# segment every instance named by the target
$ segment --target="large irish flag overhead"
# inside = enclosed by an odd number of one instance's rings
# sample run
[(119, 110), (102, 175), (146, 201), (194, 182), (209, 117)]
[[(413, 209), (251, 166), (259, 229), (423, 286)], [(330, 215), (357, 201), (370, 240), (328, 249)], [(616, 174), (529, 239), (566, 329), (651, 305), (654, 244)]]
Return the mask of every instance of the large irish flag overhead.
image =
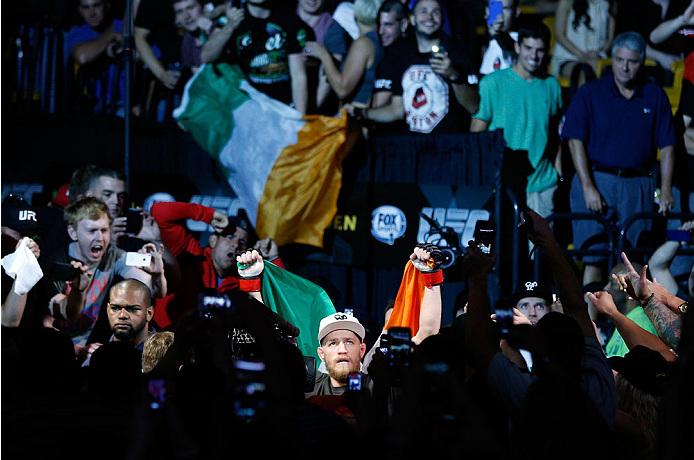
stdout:
[(238, 66), (220, 63), (212, 65), (204, 65), (185, 86), (181, 105), (174, 111), (174, 116), (185, 130), (189, 131), (200, 146), (216, 158), (225, 171), (230, 185), (241, 201), (260, 238), (272, 237), (278, 244), (299, 243), (323, 247), (323, 232), (335, 215), (342, 177), (341, 164), (347, 140), (347, 117), (303, 116), (295, 109), (262, 93), (251, 86)]

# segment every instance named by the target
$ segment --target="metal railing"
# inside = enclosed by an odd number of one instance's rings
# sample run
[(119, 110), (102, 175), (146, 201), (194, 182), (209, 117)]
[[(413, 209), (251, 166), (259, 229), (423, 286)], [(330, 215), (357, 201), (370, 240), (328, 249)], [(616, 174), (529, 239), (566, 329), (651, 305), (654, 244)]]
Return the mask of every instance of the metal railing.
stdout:
[[(642, 220), (649, 220), (654, 223), (658, 221), (665, 222), (674, 220), (687, 221), (694, 220), (694, 214), (690, 213), (670, 213), (665, 215), (655, 212), (641, 212), (633, 215), (626, 221), (623, 227), (619, 231), (617, 250), (617, 256), (623, 252), (627, 254), (644, 254), (651, 255), (658, 247), (646, 246), (640, 246), (634, 247), (626, 245), (626, 234), (630, 227), (636, 222)], [(694, 254), (694, 247), (683, 247), (677, 252), (680, 254)]]
[[(574, 258), (578, 258), (584, 256), (604, 256), (608, 263), (608, 269), (611, 271), (615, 264), (616, 255), (615, 251), (616, 243), (615, 231), (609, 221), (605, 219), (602, 215), (590, 213), (556, 213), (547, 217), (546, 220), (551, 223), (558, 220), (593, 220), (600, 223), (607, 238), (607, 247), (603, 249), (585, 249), (581, 248), (567, 249), (563, 249), (563, 253)], [(538, 247), (535, 248), (534, 268), (534, 275), (535, 279), (539, 279), (540, 275), (540, 255), (545, 252)]]

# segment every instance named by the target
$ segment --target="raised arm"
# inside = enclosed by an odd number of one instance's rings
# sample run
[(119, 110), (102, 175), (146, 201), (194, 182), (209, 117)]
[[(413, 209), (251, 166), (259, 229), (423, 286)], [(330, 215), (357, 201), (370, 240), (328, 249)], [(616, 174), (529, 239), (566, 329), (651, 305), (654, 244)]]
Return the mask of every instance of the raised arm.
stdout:
[(656, 28), (652, 30), (649, 37), (651, 42), (655, 44), (663, 43), (667, 40), (680, 29), (683, 27), (694, 24), (694, 1), (692, 1), (685, 11), (680, 15), (674, 18), (661, 22)]
[(180, 266), (177, 258), (169, 248), (163, 241), (159, 227), (155, 219), (150, 214), (143, 211), (143, 225), (141, 230), (137, 235), (137, 237), (149, 243), (154, 243), (156, 248), (163, 244), (164, 250), (162, 254), (162, 258), (164, 265), (165, 272), (168, 282), (174, 285), (180, 282), (182, 275)]
[[(150, 276), (150, 287), (152, 291), (152, 296), (156, 298), (162, 298), (166, 296), (168, 287), (168, 283), (165, 274), (163, 255), (165, 250), (164, 248), (164, 244), (155, 245), (154, 243), (147, 243), (137, 252), (144, 253), (148, 253), (152, 255), (150, 266), (142, 267), (137, 267)], [(134, 277), (141, 275), (137, 271)], [(147, 284), (147, 283), (144, 279), (138, 278), (139, 279)]]
[(300, 113), (306, 115), (308, 108), (308, 81), (305, 64), (304, 57), (301, 53), (289, 54), (289, 66), (292, 94), (292, 99), (294, 106)]
[[(20, 294), (16, 293), (17, 277), (13, 282), (10, 290), (6, 297), (2, 300), (1, 311), (1, 322), (2, 326), (11, 328), (19, 326), (25, 310), (28, 293)], [(26, 246), (38, 260), (40, 254), (40, 250), (39, 246), (34, 240), (27, 238)], [(20, 247), (22, 240), (17, 243), (15, 250)]]
[(465, 325), (465, 333), (466, 347), (474, 357), (475, 365), (479, 368), (486, 368), (499, 350), (498, 344), (495, 340), (490, 317), (489, 299), (487, 294), (488, 278), (496, 261), (497, 255), (494, 251), (489, 255), (483, 253), (474, 242), (470, 240), (463, 263), (464, 268), (470, 279), (469, 294)]
[[(93, 272), (80, 262), (76, 261), (71, 261), (72, 266), (79, 270), (79, 275), (70, 283), (70, 288), (68, 293), (65, 297), (60, 295), (53, 297), (59, 301), (54, 305), (53, 312), (53, 316), (59, 319), (63, 319), (72, 322), (78, 321), (82, 315), (86, 302), (86, 291), (90, 285)], [(55, 315), (60, 312), (61, 318)]]
[(681, 337), (683, 318), (672, 311), (664, 305), (654, 296), (649, 296), (642, 305), (645, 312), (655, 327), (659, 337), (669, 346), (676, 351)]
[(421, 244), (414, 248), (413, 252), (409, 257), (415, 267), (421, 272), (424, 280), (425, 287), (422, 299), (419, 321), (419, 329), (412, 340), (416, 346), (426, 338), (439, 332), (441, 325), (442, 306), (441, 289), (440, 285), (443, 281), (443, 276), (440, 266), (443, 258), (439, 249), (435, 245)]
[(677, 282), (669, 268), (680, 246), (679, 241), (666, 241), (655, 250), (649, 259), (648, 264), (652, 277), (665, 287), (671, 293), (676, 294), (678, 289)]
[(70, 55), (75, 62), (81, 65), (91, 62), (107, 51), (108, 47), (114, 42), (122, 42), (122, 35), (114, 30), (113, 22), (100, 36), (94, 39), (75, 44), (70, 51)]
[(15, 279), (9, 292), (3, 300), (1, 308), (1, 323), (3, 327), (13, 328), (19, 326), (26, 306), (28, 293), (20, 295), (15, 292), (15, 285), (18, 280)]
[(546, 251), (549, 262), (562, 303), (564, 313), (576, 319), (585, 337), (597, 339), (594, 327), (587, 310), (587, 306), (583, 298), (580, 283), (557, 241), (547, 221), (534, 211), (528, 210), (525, 214), (532, 223), (528, 229), (527, 236), (529, 240)]
[(160, 202), (153, 205), (151, 209), (151, 214), (158, 224), (162, 238), (173, 254), (177, 256), (185, 251), (194, 254), (202, 254), (202, 248), (198, 241), (188, 232), (184, 225), (186, 219), (210, 223), (213, 227), (222, 229), (228, 225), (228, 217), (222, 213), (212, 208), (192, 203), (174, 202)]
[(175, 87), (178, 81), (178, 76), (174, 73), (166, 69), (156, 56), (153, 49), (148, 40), (151, 30), (140, 27), (135, 27), (134, 32), (135, 46), (139, 57), (147, 66), (152, 74), (167, 88), (172, 89)]
[(642, 345), (659, 352), (669, 361), (674, 361), (678, 358), (663, 341), (655, 335), (647, 331), (630, 319), (618, 311), (611, 295), (606, 290), (594, 293), (588, 293), (588, 297), (596, 308), (596, 310), (606, 316), (615, 326), (630, 350), (638, 345)]
[(670, 306), (681, 300), (670, 294), (661, 292), (657, 293), (659, 285), (651, 283), (646, 276), (648, 265), (644, 266), (639, 274), (623, 252), (622, 257), (627, 269), (627, 278), (618, 278), (620, 284), (630, 295), (641, 303), (642, 308), (653, 324), (660, 338), (670, 347), (676, 350), (680, 340), (683, 318)]
[(261, 276), (264, 269), (264, 261), (262, 256), (257, 249), (249, 249), (240, 254), (236, 258), (240, 280), (240, 289), (249, 293), (250, 296), (262, 303), (264, 303), (261, 292)]
[(214, 30), (209, 38), (204, 44), (201, 50), (201, 62), (206, 63), (212, 62), (218, 58), (235, 30), (237, 29), (246, 14), (243, 9), (233, 7), (229, 7), (226, 12), (227, 19), (227, 23), (223, 26)]
[(303, 51), (304, 55), (313, 56), (319, 59), (323, 65), (326, 76), (331, 87), (340, 99), (344, 99), (351, 95), (361, 80), (367, 70), (369, 61), (372, 60), (375, 53), (373, 42), (367, 37), (363, 36), (351, 44), (343, 70), (339, 70), (333, 57), (327, 49), (318, 43), (313, 41), (307, 42)]
[(438, 53), (430, 59), (430, 63), (432, 70), (443, 77), (451, 86), (458, 101), (467, 112), (471, 114), (475, 114), (479, 108), (480, 96), (476, 88), (466, 82), (466, 75), (463, 75), (454, 68), (451, 60), (446, 52), (442, 53)]

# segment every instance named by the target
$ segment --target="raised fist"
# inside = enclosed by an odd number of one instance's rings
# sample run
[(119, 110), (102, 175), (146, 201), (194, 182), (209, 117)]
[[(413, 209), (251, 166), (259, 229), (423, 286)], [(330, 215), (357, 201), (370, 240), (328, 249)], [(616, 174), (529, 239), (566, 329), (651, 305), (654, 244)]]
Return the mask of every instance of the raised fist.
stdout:
[(241, 290), (247, 292), (257, 292), (261, 290), (261, 275), (264, 269), (264, 263), (263, 258), (256, 249), (249, 249), (236, 256), (237, 264), (237, 268), (240, 278), (239, 285)]
[(244, 279), (258, 279), (264, 269), (264, 263), (263, 258), (257, 250), (253, 249), (250, 249), (243, 252), (236, 257), (239, 276)]
[(413, 253), (409, 256), (415, 268), (424, 273), (431, 273), (439, 270), (444, 260), (444, 257), (440, 249), (435, 245), (428, 243), (420, 243), (415, 246)]

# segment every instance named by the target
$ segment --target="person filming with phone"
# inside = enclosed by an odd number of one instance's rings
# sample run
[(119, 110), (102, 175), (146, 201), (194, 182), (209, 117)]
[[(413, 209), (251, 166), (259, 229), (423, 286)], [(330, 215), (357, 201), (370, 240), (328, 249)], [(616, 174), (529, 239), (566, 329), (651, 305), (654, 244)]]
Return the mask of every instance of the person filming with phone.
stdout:
[(404, 133), (431, 134), (455, 134), (468, 131), (469, 115), (477, 111), (479, 102), (477, 90), (477, 75), (470, 56), (441, 30), (444, 22), (444, 7), (439, 0), (419, 0), (414, 4), (412, 20), (413, 33), (393, 45), (381, 61), (376, 72), (374, 99), (391, 102), (377, 108), (361, 109), (350, 105), (344, 106), (351, 115), (358, 119), (370, 120), (379, 123), (388, 123), (404, 120), (406, 124), (400, 124)]
[(94, 197), (88, 197), (69, 205), (65, 210), (65, 218), (72, 243), (49, 256), (43, 271), (52, 275), (42, 279), (42, 294), (46, 298), (50, 315), (57, 321), (53, 324), (68, 334), (75, 344), (75, 352), (83, 362), (96, 348), (91, 344), (87, 346), (88, 339), (96, 323), (103, 300), (116, 275), (124, 279), (137, 279), (150, 288), (154, 297), (164, 297), (168, 291), (162, 258), (163, 246), (157, 247), (150, 242), (137, 252), (126, 252), (111, 244), (111, 230), (112, 218), (108, 208), (102, 201)]
[(518, 37), (518, 33), (515, 28), (515, 24), (520, 14), (519, 0), (492, 0), (487, 2), (485, 10), (485, 17), (487, 21), (487, 30), (489, 41), (484, 50), (480, 71), (481, 76), (511, 67), (515, 64), (517, 57), (515, 50), (515, 43)]
[[(512, 325), (502, 328), (490, 321), (490, 308), (487, 293), (487, 279), (494, 267), (497, 256), (496, 251), (486, 255), (471, 240), (463, 264), (470, 278), (470, 288), (465, 333), (466, 345), (477, 369), (486, 369), (489, 385), (507, 411), (510, 419), (512, 449), (525, 458), (530, 458), (531, 451), (537, 447), (524, 442), (529, 434), (527, 421), (528, 409), (549, 410), (556, 402), (532, 390), (555, 380), (554, 389), (565, 385), (573, 387), (569, 396), (576, 399), (581, 410), (580, 415), (591, 422), (571, 428), (586, 433), (607, 433), (615, 422), (617, 404), (614, 380), (611, 369), (598, 340), (584, 300), (579, 281), (556, 240), (547, 220), (531, 210), (525, 213), (529, 224), (526, 229), (528, 239), (546, 252), (565, 314), (551, 312), (544, 315), (534, 327), (528, 324)], [(506, 357), (499, 347), (499, 337), (507, 339), (510, 346), (530, 351), (533, 359), (532, 370), (522, 369)], [(557, 452), (557, 457), (562, 457), (562, 452)], [(596, 447), (584, 446), (588, 450)]]

